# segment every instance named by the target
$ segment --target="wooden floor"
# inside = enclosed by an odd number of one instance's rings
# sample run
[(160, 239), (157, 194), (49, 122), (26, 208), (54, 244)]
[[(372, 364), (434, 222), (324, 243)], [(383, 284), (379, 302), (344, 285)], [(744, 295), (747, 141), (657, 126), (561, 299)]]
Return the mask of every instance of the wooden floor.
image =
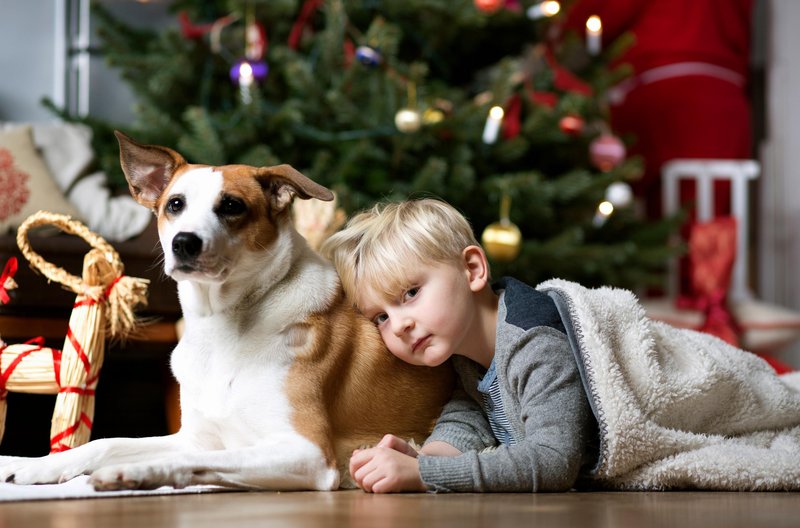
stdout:
[(406, 528), (415, 527), (458, 528), (489, 527), (583, 528), (606, 527), (652, 528), (667, 527), (690, 528), (713, 528), (800, 527), (800, 493), (636, 492), (616, 493), (511, 494), (445, 494), (371, 495), (358, 491), (333, 492), (247, 492), (9, 503), (0, 504), (0, 528), (101, 528), (149, 528), (182, 527), (188, 528), (291, 527), (305, 528), (320, 527)]

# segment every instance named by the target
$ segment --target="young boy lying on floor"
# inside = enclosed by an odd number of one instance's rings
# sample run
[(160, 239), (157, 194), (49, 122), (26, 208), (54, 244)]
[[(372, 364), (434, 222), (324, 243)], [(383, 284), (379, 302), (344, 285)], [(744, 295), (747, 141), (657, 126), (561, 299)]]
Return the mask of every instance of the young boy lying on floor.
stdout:
[(347, 293), (365, 315), (374, 321), (391, 353), (411, 364), (436, 366), (453, 357), (462, 386), (445, 409), (426, 445), (420, 450), (421, 457), (401, 439), (388, 435), (378, 447), (354, 454), (350, 470), (359, 487), (374, 492), (442, 490), (459, 491), (570, 490), (582, 465), (592, 460), (590, 445), (596, 436), (596, 427), (559, 314), (551, 298), (512, 278), (492, 286), (486, 255), (475, 239), (470, 225), (454, 208), (440, 201), (424, 200), (389, 204), (355, 217), (346, 228), (327, 241), (325, 248), (341, 275)]

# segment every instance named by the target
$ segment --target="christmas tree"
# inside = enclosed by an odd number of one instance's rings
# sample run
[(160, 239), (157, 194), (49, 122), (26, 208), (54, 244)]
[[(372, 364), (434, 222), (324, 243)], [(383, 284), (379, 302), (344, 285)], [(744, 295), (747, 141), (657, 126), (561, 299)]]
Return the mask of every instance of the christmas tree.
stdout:
[(598, 49), (582, 35), (564, 35), (556, 41), (547, 37), (559, 21), (558, 3), (491, 0), (268, 0), (180, 0), (172, 3), (179, 25), (159, 32), (130, 28), (98, 6), (93, 6), (105, 55), (131, 85), (138, 99), (134, 124), (116, 124), (88, 121), (95, 131), (95, 145), (102, 167), (120, 187), (124, 185), (111, 128), (119, 128), (141, 142), (173, 146), (191, 162), (214, 164), (243, 163), (254, 165), (290, 164), (313, 179), (335, 190), (342, 206), (349, 214), (380, 200), (427, 196), (441, 197), (461, 210), (484, 239), (496, 276), (511, 274), (533, 284), (552, 277), (632, 288), (661, 283), (664, 264), (675, 251), (668, 243), (679, 219), (645, 223), (631, 203), (629, 183), (641, 173), (641, 162), (624, 157), (624, 146), (608, 127), (604, 97), (608, 88), (627, 74), (624, 68), (607, 67), (617, 49)]

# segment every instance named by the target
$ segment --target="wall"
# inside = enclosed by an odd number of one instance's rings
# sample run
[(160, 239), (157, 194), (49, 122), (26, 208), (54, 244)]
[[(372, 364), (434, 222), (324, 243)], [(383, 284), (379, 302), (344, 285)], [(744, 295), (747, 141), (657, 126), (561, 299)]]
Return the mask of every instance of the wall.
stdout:
[[(800, 97), (800, 64), (796, 50), (800, 49), (800, 32), (796, 29), (800, 17), (800, 3), (796, 0), (770, 0), (767, 5), (767, 37), (766, 120), (765, 138), (761, 152), (763, 171), (759, 189), (761, 194), (758, 241), (759, 271), (758, 291), (763, 299), (800, 311), (800, 198)], [(780, 358), (800, 369), (800, 343), (781, 353)]]
[(0, 120), (12, 120), (45, 121), (52, 120), (52, 115), (39, 104), (41, 97), (56, 98), (60, 87), (54, 74), (55, 68), (56, 37), (60, 34), (56, 27), (56, 0), (30, 0), (23, 2), (16, 0), (0, 0), (0, 55)]
[[(89, 0), (0, 0), (0, 49), (5, 50), (0, 57), (0, 121), (49, 121), (56, 118), (40, 102), (43, 97), (49, 97), (59, 106), (81, 115), (86, 113), (115, 122), (124, 123), (133, 120), (131, 89), (121, 80), (117, 71), (107, 66), (100, 50), (92, 46), (96, 43), (90, 19), (82, 19), (80, 14), (88, 12)], [(115, 16), (122, 17), (133, 26), (157, 29), (175, 23), (175, 16), (168, 12), (169, 1), (139, 2), (135, 0), (100, 0)], [(80, 72), (88, 82), (88, 91), (79, 90), (78, 67), (86, 67)]]

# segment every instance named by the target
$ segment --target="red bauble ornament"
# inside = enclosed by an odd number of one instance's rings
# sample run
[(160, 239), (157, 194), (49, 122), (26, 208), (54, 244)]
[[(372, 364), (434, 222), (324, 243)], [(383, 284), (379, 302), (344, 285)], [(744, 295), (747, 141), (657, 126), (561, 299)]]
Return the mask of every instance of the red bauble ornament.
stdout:
[(583, 131), (585, 123), (583, 119), (579, 116), (574, 114), (570, 114), (561, 118), (559, 122), (559, 127), (561, 131), (568, 135), (577, 136)]
[(485, 12), (490, 13), (494, 12), (501, 8), (505, 4), (505, 0), (474, 0), (475, 6), (480, 10)]
[(625, 158), (626, 150), (624, 143), (617, 137), (608, 133), (603, 133), (592, 141), (589, 146), (589, 152), (590, 160), (595, 167), (604, 172), (607, 172), (618, 166)]

